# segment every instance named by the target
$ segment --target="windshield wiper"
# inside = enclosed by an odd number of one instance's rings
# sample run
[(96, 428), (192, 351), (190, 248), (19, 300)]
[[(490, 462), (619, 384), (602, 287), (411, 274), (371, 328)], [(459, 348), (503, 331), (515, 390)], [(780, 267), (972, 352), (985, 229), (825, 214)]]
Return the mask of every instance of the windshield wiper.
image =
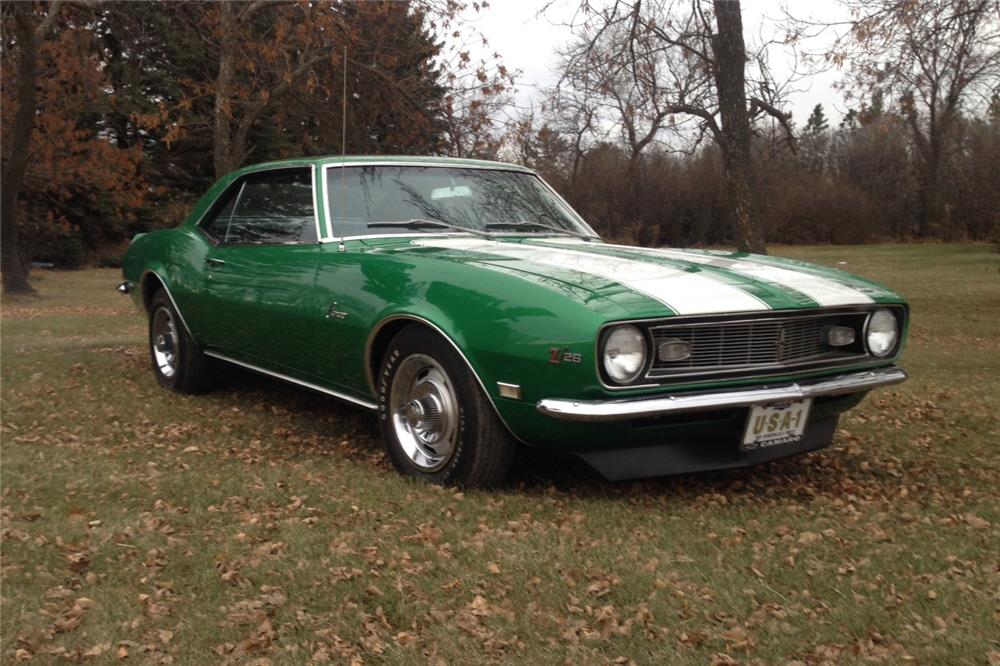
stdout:
[(368, 228), (395, 227), (413, 229), (436, 228), (441, 228), (464, 232), (492, 240), (493, 236), (485, 231), (453, 224), (441, 220), (417, 218), (403, 221), (379, 221), (366, 223)]
[(489, 223), (485, 225), (485, 229), (537, 229), (554, 231), (562, 235), (569, 235), (586, 240), (594, 240), (594, 236), (573, 230), (537, 222), (521, 221), (515, 222), (507, 222)]

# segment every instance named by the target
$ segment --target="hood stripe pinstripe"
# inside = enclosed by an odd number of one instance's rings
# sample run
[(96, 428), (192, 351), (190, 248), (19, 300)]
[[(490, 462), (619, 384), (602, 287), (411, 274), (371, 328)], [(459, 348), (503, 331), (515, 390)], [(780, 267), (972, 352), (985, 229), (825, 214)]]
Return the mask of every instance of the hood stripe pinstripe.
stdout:
[(807, 273), (749, 261), (736, 260), (719, 257), (703, 256), (670, 250), (652, 250), (657, 256), (667, 256), (736, 272), (759, 280), (773, 282), (800, 292), (810, 297), (822, 306), (835, 306), (873, 303), (873, 299), (865, 293), (834, 280)]
[(686, 315), (769, 310), (770, 306), (758, 297), (737, 287), (704, 275), (664, 265), (576, 250), (563, 246), (550, 246), (544, 247), (484, 240), (462, 239), (429, 239), (412, 241), (413, 245), (477, 252), (601, 277), (647, 296), (663, 304), (679, 315)]
[[(603, 247), (642, 253), (664, 258), (701, 265), (735, 273), (763, 282), (772, 284), (801, 293), (823, 307), (846, 305), (868, 304), (875, 301), (869, 295), (858, 289), (829, 278), (803, 271), (794, 270), (752, 261), (734, 259), (672, 249), (639, 248), (628, 246), (609, 244), (604, 244)], [(560, 247), (565, 247), (560, 243), (551, 243)]]
[[(593, 243), (587, 243), (586, 252), (615, 257), (622, 257), (643, 262), (664, 264), (673, 268), (699, 271), (704, 275), (755, 295), (774, 309), (814, 308), (820, 306), (817, 302), (804, 293), (781, 284), (760, 279), (708, 264), (696, 264), (676, 258), (652, 254), (644, 248)], [(534, 241), (548, 247), (561, 244), (548, 240)], [(572, 247), (585, 247), (574, 243)]]

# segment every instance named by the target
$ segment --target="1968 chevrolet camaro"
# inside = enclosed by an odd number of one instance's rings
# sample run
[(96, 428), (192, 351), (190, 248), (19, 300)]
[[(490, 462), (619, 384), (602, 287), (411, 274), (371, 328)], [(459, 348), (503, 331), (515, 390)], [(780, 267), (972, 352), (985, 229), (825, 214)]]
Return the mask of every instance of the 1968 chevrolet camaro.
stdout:
[(570, 450), (611, 480), (744, 466), (821, 448), (831, 443), (839, 416), (872, 390), (907, 378), (895, 364), (905, 338), (909, 308), (900, 296), (866, 279), (800, 262), (729, 252), (637, 248), (604, 243), (559, 195), (530, 170), (512, 164), (433, 158), (338, 157), (290, 160), (252, 166), (230, 174), (214, 185), (180, 227), (136, 236), (124, 260), (122, 290), (148, 317), (152, 369), (160, 384), (177, 392), (196, 393), (208, 389), (214, 363), (228, 362), (322, 392), (377, 412), (387, 453), (400, 472), (440, 483), (487, 486), (503, 480), (519, 443)]

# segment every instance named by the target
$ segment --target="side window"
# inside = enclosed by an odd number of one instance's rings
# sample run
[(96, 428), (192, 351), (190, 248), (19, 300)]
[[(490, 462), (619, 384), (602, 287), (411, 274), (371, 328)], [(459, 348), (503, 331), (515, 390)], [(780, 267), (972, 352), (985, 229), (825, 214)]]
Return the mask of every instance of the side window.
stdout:
[(220, 241), (225, 237), (238, 196), (242, 188), (242, 182), (237, 182), (229, 187), (216, 203), (212, 212), (200, 223), (200, 227), (210, 236)]
[(283, 171), (274, 171), (248, 176), (238, 199), (223, 243), (304, 243), (316, 240), (316, 221), (313, 216), (312, 193), (312, 175), (309, 169), (291, 169)]
[[(311, 171), (307, 169), (293, 169), (249, 175), (244, 181), (242, 189), (235, 201), (226, 231), (219, 237), (224, 243), (259, 244), (313, 242), (317, 240), (313, 204)], [(223, 218), (225, 206), (219, 212), (218, 218)]]

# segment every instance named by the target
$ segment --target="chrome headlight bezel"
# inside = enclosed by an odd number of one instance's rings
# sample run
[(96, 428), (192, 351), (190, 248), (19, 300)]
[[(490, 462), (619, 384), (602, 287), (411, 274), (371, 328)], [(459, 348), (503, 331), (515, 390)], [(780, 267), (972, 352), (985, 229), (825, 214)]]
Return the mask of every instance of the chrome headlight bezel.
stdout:
[[(643, 375), (649, 363), (649, 344), (643, 329), (633, 324), (619, 324), (607, 327), (603, 332), (602, 336), (600, 354), (600, 362), (601, 374), (605, 381), (618, 386), (626, 386), (633, 383)], [(623, 368), (621, 363), (614, 363), (615, 359), (609, 357), (609, 349), (631, 344), (634, 345), (630, 354), (639, 354), (638, 359), (629, 363)], [(616, 336), (625, 338), (618, 342), (613, 341)]]
[[(886, 359), (891, 357), (898, 351), (901, 340), (901, 322), (894, 309), (886, 308), (878, 308), (871, 311), (865, 321), (863, 339), (867, 353), (876, 359)], [(876, 340), (873, 344), (873, 336), (885, 336), (889, 335), (888, 340)], [(891, 329), (887, 326), (891, 324)]]

